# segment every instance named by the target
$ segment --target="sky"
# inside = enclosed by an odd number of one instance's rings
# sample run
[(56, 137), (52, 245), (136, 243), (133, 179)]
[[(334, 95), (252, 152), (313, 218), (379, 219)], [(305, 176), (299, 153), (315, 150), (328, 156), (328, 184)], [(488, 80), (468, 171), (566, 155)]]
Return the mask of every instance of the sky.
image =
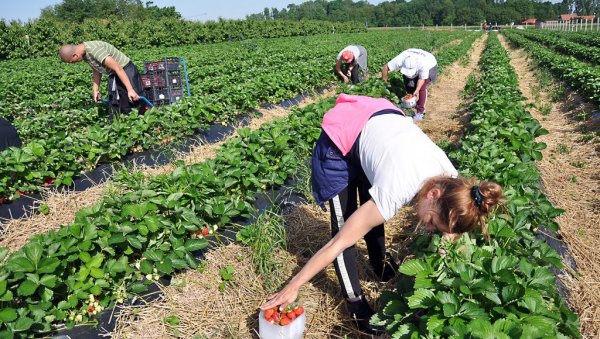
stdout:
[[(179, 13), (186, 19), (199, 21), (216, 20), (220, 17), (226, 19), (243, 19), (247, 15), (262, 12), (265, 7), (285, 8), (289, 3), (299, 4), (307, 0), (153, 0), (155, 6), (161, 7), (174, 6)], [(53, 5), (63, 2), (59, 0), (24, 0), (20, 1), (4, 0), (0, 0), (0, 19), (4, 19), (8, 21), (17, 20), (24, 22), (30, 19), (34, 19), (39, 17), (41, 9), (51, 5)], [(377, 4), (385, 0), (368, 0), (369, 4)], [(146, 0), (141, 0), (144, 4)]]

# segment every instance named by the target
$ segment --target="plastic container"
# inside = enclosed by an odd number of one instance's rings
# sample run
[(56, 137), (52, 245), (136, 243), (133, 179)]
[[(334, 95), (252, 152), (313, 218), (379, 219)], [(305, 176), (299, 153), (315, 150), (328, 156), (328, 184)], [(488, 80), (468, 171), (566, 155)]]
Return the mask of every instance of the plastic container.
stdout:
[(416, 96), (410, 95), (412, 96), (407, 95), (407, 96), (402, 97), (401, 102), (402, 106), (406, 108), (414, 108), (416, 105)]
[(260, 311), (259, 316), (259, 335), (261, 339), (299, 339), (303, 338), (303, 334), (305, 329), (306, 319), (306, 311), (299, 316), (288, 325), (284, 326), (273, 324), (266, 320), (264, 316), (264, 311)]

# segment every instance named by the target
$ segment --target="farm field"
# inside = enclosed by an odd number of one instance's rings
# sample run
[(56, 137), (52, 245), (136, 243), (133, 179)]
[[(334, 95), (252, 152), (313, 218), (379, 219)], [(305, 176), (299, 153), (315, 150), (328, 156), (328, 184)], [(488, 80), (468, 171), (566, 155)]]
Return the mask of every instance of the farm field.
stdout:
[[(31, 61), (8, 61), (1, 64), (0, 88), (5, 88), (7, 95), (0, 100), (0, 115), (14, 122), (25, 145), (21, 151), (5, 151), (0, 156), (1, 172), (0, 196), (9, 199), (18, 198), (18, 192), (36, 191), (49, 178), (58, 184), (71, 184), (73, 177), (81, 171), (90, 170), (102, 162), (118, 159), (136, 150), (156, 147), (166, 140), (180, 140), (214, 123), (230, 123), (261, 104), (278, 102), (331, 83), (331, 62), (337, 46), (356, 40), (372, 50), (371, 67), (378, 68), (394, 56), (395, 48), (403, 49), (412, 46), (432, 49), (465, 36), (460, 32), (446, 32), (427, 34), (412, 33), (398, 44), (398, 31), (375, 35), (371, 33), (263, 40), (253, 42), (227, 43), (205, 46), (159, 49), (129, 53), (136, 64), (143, 66), (143, 60), (154, 60), (174, 55), (186, 58), (189, 68), (191, 95), (181, 105), (150, 111), (142, 116), (132, 115), (113, 121), (104, 112), (103, 107), (90, 101), (89, 67), (85, 65), (71, 65), (62, 63), (56, 58), (48, 58)], [(231, 56), (243, 56), (249, 53), (254, 57), (240, 60)], [(26, 168), (21, 167), (22, 162), (28, 164)], [(276, 70), (269, 65), (278, 65)]]
[[(140, 149), (156, 148), (167, 137), (179, 142), (214, 123), (232, 124), (240, 115), (251, 114), (262, 105), (274, 104), (334, 83), (331, 71), (338, 50), (351, 42), (367, 47), (371, 79), (354, 87), (332, 87), (313, 104), (288, 110), (266, 125), (237, 129), (236, 135), (217, 146), (214, 155), (195, 161), (177, 162), (162, 171), (120, 171), (93, 205), (78, 211), (69, 222), (0, 251), (0, 335), (28, 336), (97, 321), (87, 308), (91, 293), (102, 310), (119, 305), (115, 337), (257, 337), (256, 308), (295, 272), (328, 238), (328, 216), (309, 203), (266, 212), (255, 209), (257, 199), (273, 188), (290, 186), (294, 195), (309, 196), (306, 161), (319, 134), (320, 118), (332, 105), (336, 91), (398, 100), (400, 79), (396, 74), (387, 85), (376, 76), (384, 63), (407, 47), (418, 47), (434, 51), (441, 68), (441, 77), (432, 88), (429, 117), (418, 124), (449, 153), (462, 174), (499, 182), (504, 186), (508, 204), (489, 219), (491, 241), (473, 233), (450, 245), (416, 229), (412, 208), (406, 208), (386, 228), (394, 257), (403, 262), (399, 275), (387, 284), (374, 282), (372, 272), (361, 272), (368, 298), (381, 308), (378, 318), (395, 337), (415, 333), (437, 337), (593, 337), (599, 335), (596, 266), (586, 249), (593, 248), (598, 222), (597, 199), (577, 200), (577, 189), (566, 184), (598, 190), (597, 165), (598, 124), (590, 116), (597, 107), (597, 66), (562, 55), (530, 40), (534, 33), (508, 32), (505, 38), (492, 33), (379, 31), (366, 33), (262, 40), (128, 52), (139, 67), (144, 60), (176, 55), (187, 58), (192, 96), (173, 106), (110, 121), (98, 105), (89, 102), (89, 70), (82, 65), (64, 65), (53, 59), (0, 63), (0, 88), (14, 89), (2, 101), (0, 115), (14, 122), (24, 140), (24, 149), (0, 153), (0, 196), (17, 199), (17, 191), (38, 190), (48, 176), (67, 185), (77, 174)], [(332, 267), (314, 279), (300, 294), (307, 313), (307, 337), (339, 336), (368, 337), (354, 328), (348, 318)], [(524, 56), (526, 50), (542, 66), (557, 74), (562, 67), (579, 67), (579, 81), (568, 84), (583, 97), (559, 97), (550, 105), (550, 86), (524, 87), (522, 82), (532, 83), (534, 68)], [(561, 268), (559, 278), (566, 291), (557, 289), (552, 267), (562, 268), (564, 259), (537, 236), (542, 226), (559, 233), (577, 262), (577, 273)], [(157, 284), (171, 282), (160, 289), (164, 298), (146, 304), (131, 299)], [(559, 125), (581, 128), (568, 146), (559, 146), (569, 131), (543, 121), (563, 119)], [(578, 107), (579, 115), (562, 115), (552, 107), (567, 102)], [(551, 169), (563, 169), (567, 183), (556, 184)], [(213, 305), (232, 308), (226, 315), (209, 312)], [(257, 254), (256, 245), (272, 246), (270, 256)], [(592, 156), (573, 158), (563, 148), (580, 154), (588, 151)], [(235, 236), (240, 220), (254, 220)], [(546, 81), (560, 87), (562, 82), (545, 73)], [(8, 233), (0, 235), (0, 244), (11, 244)], [(261, 228), (278, 236), (260, 238)], [(361, 260), (367, 261), (364, 245), (360, 244)], [(523, 95), (535, 105), (526, 106)]]

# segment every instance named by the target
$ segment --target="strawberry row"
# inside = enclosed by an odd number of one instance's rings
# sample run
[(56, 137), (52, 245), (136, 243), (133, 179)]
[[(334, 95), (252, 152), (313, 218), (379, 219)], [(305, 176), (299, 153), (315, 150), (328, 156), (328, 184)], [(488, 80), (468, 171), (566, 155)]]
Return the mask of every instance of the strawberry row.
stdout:
[[(73, 177), (79, 173), (96, 167), (98, 163), (119, 159), (136, 150), (157, 147), (168, 140), (178, 141), (213, 123), (230, 123), (252, 108), (264, 103), (281, 101), (330, 83), (333, 79), (331, 69), (337, 49), (350, 41), (366, 42), (377, 62), (399, 48), (414, 46), (426, 47), (431, 36), (417, 33), (399, 36), (397, 32), (375, 32), (361, 35), (341, 35), (309, 38), (281, 39), (203, 46), (192, 46), (134, 53), (134, 59), (151, 58), (168, 53), (178, 54), (188, 59), (191, 73), (201, 79), (190, 83), (194, 94), (178, 105), (112, 119), (99, 107), (92, 107), (83, 103), (88, 99), (89, 79), (84, 65), (64, 65), (55, 60), (38, 60), (34, 62), (5, 62), (0, 65), (6, 72), (0, 71), (0, 88), (6, 88), (7, 97), (0, 99), (0, 115), (12, 119), (26, 145), (20, 149), (10, 149), (0, 153), (0, 197), (16, 199), (19, 191), (35, 191), (50, 179), (57, 185), (71, 184)], [(457, 38), (457, 32), (444, 32), (435, 40), (440, 44)], [(212, 68), (218, 70), (204, 79), (202, 75)], [(236, 56), (245, 54), (252, 49), (251, 56), (239, 60)], [(16, 90), (7, 90), (16, 84), (20, 84)], [(89, 107), (84, 109), (74, 109), (78, 106)]]
[(542, 46), (538, 43), (532, 41), (528, 39), (516, 32), (510, 31), (506, 31), (504, 34), (512, 44), (523, 48), (530, 54), (531, 54), (538, 64), (545, 68), (547, 68), (558, 78), (581, 92), (581, 94), (596, 102), (600, 102), (600, 67), (591, 65), (587, 63), (579, 61), (572, 57), (562, 55)]
[[(331, 99), (298, 110), (286, 119), (269, 124), (254, 132), (246, 128), (238, 129), (238, 136), (222, 146), (214, 160), (188, 166), (179, 161), (172, 172), (148, 179), (140, 172), (131, 173), (123, 172), (115, 177), (116, 189), (93, 207), (83, 209), (78, 212), (74, 223), (61, 227), (58, 231), (32, 237), (28, 244), (10, 255), (6, 248), (0, 250), (0, 336), (22, 337), (54, 331), (56, 324), (65, 324), (69, 327), (82, 323), (94, 323), (96, 309), (106, 309), (144, 291), (160, 277), (189, 267), (195, 268), (198, 264), (194, 254), (208, 246), (206, 236), (214, 235), (219, 230), (249, 215), (257, 194), (270, 187), (281, 185), (296, 172), (312, 150), (312, 146), (320, 134), (320, 123), (323, 115), (334, 104)], [(381, 79), (372, 79), (356, 88), (362, 88), (365, 94), (382, 88)]]
[(455, 244), (444, 240), (440, 236), (423, 235), (415, 241), (416, 258), (405, 262), (400, 268), (402, 275), (395, 291), (386, 292), (382, 298), (384, 307), (371, 321), (387, 326), (388, 333), (396, 338), (418, 334), (423, 337), (523, 338), (544, 337), (580, 337), (577, 316), (567, 308), (557, 290), (552, 268), (562, 266), (560, 256), (543, 241), (536, 237), (539, 232), (549, 232), (545, 227), (557, 231), (558, 225), (553, 219), (563, 211), (554, 208), (542, 192), (539, 181), (540, 176), (534, 162), (542, 157), (540, 151), (547, 145), (534, 141), (536, 137), (548, 133), (526, 110), (519, 90), (517, 74), (510, 65), (508, 55), (499, 42), (496, 34), (490, 34), (481, 61), (481, 77), (477, 83), (469, 110), (471, 114), (470, 128), (450, 156), (457, 164), (462, 175), (498, 182), (503, 186), (507, 202), (505, 207), (496, 211), (488, 220), (489, 241), (482, 234), (464, 235)]

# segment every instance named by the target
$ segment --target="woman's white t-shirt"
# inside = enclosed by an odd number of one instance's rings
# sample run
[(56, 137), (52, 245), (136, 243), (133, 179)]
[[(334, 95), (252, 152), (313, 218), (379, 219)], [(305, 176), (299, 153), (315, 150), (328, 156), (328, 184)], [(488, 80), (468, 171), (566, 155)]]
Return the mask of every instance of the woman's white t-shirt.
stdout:
[(361, 132), (359, 147), (359, 155), (362, 168), (372, 186), (369, 192), (380, 212), (386, 221), (390, 219), (404, 206), (410, 202), (427, 179), (436, 176), (442, 175), (457, 177), (458, 173), (446, 155), (418, 126), (414, 124), (412, 118), (393, 114), (383, 114), (370, 119)]

